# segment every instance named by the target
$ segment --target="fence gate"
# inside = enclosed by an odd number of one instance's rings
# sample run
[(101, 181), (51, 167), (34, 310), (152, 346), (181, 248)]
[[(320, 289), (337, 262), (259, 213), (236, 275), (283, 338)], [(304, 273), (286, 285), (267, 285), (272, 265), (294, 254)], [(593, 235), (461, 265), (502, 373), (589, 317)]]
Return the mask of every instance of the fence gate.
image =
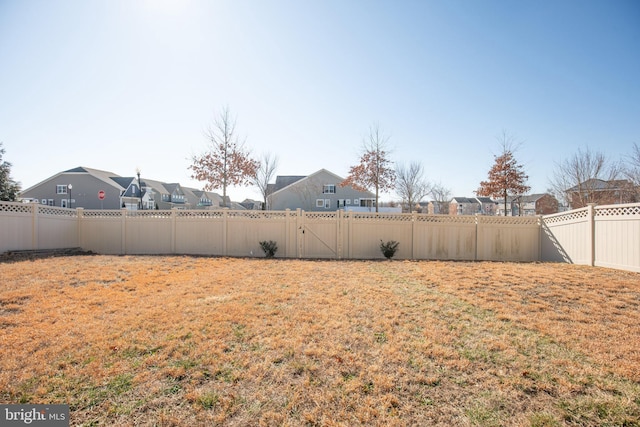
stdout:
[(341, 228), (341, 211), (328, 213), (306, 212), (302, 211), (299, 218), (298, 229), (298, 253), (299, 257), (308, 258), (341, 258), (340, 247), (341, 237), (339, 236)]

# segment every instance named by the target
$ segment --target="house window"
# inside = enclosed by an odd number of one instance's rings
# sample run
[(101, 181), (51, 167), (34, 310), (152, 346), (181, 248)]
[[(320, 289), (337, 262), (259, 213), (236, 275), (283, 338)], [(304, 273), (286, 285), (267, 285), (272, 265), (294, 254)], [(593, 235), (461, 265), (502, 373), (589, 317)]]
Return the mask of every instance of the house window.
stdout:
[(349, 205), (351, 204), (351, 200), (349, 199), (345, 199), (345, 205)]
[(335, 194), (336, 192), (336, 190), (335, 185), (328, 184), (330, 185), (324, 185), (323, 188), (323, 194)]
[(324, 207), (324, 200), (322, 199), (317, 199), (316, 202), (316, 207), (320, 207), (318, 208)]
[(358, 206), (359, 204), (359, 199), (354, 199), (353, 202), (354, 205)]
[(47, 199), (42, 199), (41, 202), (42, 205), (47, 205)]
[(67, 185), (56, 185), (56, 194), (67, 194)]
[(324, 205), (325, 209), (330, 209), (331, 207), (331, 200), (329, 199), (325, 199), (324, 201)]
[(55, 206), (55, 204), (54, 199), (48, 199), (48, 206)]

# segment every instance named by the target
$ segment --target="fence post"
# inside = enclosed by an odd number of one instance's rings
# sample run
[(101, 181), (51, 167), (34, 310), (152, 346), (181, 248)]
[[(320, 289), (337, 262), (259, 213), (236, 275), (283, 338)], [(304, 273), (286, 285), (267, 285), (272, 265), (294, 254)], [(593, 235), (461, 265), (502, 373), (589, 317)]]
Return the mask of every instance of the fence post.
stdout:
[(348, 227), (347, 234), (348, 238), (347, 242), (348, 246), (348, 258), (353, 260), (353, 211), (349, 211), (348, 214), (348, 218), (347, 223)]
[(589, 203), (587, 207), (588, 207), (588, 217), (589, 225), (588, 229), (589, 237), (588, 235), (589, 249), (588, 247), (589, 253), (589, 265), (594, 267), (595, 263), (595, 209), (596, 203)]
[(416, 227), (417, 215), (416, 211), (412, 211), (411, 213), (412, 217), (411, 224), (411, 238), (412, 242), (411, 247), (411, 260), (415, 260), (416, 246), (416, 240), (417, 240), (415, 235), (416, 231)]
[(479, 246), (478, 238), (479, 232), (478, 234), (479, 222), (479, 215), (477, 212), (475, 215), (475, 234), (474, 255), (474, 261), (478, 261), (478, 244)]
[(304, 250), (304, 211), (299, 208), (297, 209), (296, 224), (297, 235), (296, 248), (297, 246), (296, 254), (298, 258), (302, 258)]
[(542, 250), (543, 228), (543, 222), (544, 220), (542, 215), (537, 215), (538, 219), (538, 254), (537, 261), (540, 262), (542, 261)]
[(126, 255), (127, 253), (126, 230), (126, 208), (121, 208), (121, 253), (122, 255)]
[(342, 229), (343, 217), (343, 209), (338, 209), (336, 218), (337, 220), (336, 230), (337, 234), (336, 247), (336, 255), (337, 259), (342, 259), (342, 245), (343, 233)]
[(171, 253), (174, 254), (176, 253), (176, 224), (177, 212), (178, 214), (177, 208), (172, 208), (171, 211), (171, 230), (170, 241)]
[(224, 208), (223, 211), (223, 218), (222, 237), (222, 241), (223, 249), (222, 247), (223, 256), (227, 256), (227, 230), (228, 212), (228, 208)]
[(83, 226), (82, 222), (84, 213), (84, 208), (80, 207), (78, 207), (77, 209), (76, 207), (77, 215), (77, 246), (83, 249), (83, 232), (82, 230)]
[(285, 252), (284, 256), (286, 257), (290, 257), (290, 210), (288, 207), (285, 211)]
[(38, 216), (39, 212), (38, 209), (39, 205), (36, 203), (32, 203), (32, 235), (31, 233), (32, 241), (32, 249), (37, 251), (39, 242), (38, 239)]

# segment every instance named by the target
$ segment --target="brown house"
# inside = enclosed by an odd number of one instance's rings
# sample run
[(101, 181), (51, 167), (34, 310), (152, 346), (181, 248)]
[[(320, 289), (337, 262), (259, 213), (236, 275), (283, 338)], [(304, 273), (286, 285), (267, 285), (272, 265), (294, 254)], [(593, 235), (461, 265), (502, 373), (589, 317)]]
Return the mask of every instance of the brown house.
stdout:
[(576, 209), (584, 207), (590, 203), (595, 203), (599, 205), (634, 203), (638, 201), (637, 190), (631, 181), (627, 180), (612, 180), (608, 181), (597, 179), (590, 179), (565, 191), (571, 209)]

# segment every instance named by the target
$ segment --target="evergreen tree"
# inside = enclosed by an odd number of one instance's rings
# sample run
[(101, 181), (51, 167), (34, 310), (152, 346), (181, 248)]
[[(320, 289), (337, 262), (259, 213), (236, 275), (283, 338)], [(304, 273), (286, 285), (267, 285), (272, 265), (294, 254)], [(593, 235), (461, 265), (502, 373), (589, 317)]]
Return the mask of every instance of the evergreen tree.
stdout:
[(3, 156), (5, 152), (4, 148), (2, 148), (2, 144), (0, 141), (0, 201), (16, 201), (21, 188), (19, 183), (15, 181), (11, 178), (11, 168), (12, 164), (6, 161), (3, 161)]

